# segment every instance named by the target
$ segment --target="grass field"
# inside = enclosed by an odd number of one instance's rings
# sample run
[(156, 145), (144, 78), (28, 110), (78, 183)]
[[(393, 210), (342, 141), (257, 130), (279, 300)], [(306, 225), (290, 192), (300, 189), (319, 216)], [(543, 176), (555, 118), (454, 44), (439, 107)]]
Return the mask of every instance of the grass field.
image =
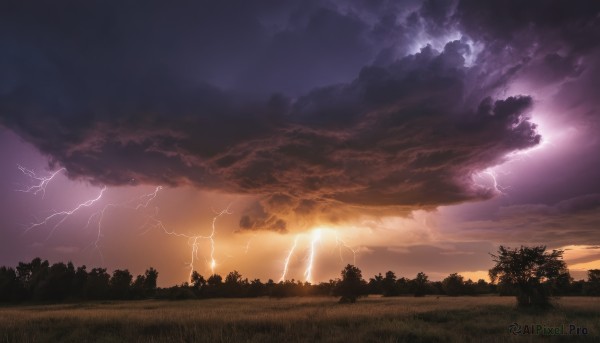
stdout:
[[(360, 299), (356, 304), (338, 304), (335, 298), (237, 299), (213, 299), (207, 300), (106, 302), (54, 305), (0, 307), (0, 342), (275, 342), (320, 341), (333, 342), (511, 342), (547, 341), (557, 342), (569, 339), (600, 342), (600, 298), (568, 297), (557, 300), (555, 309), (544, 313), (518, 311), (513, 297), (466, 297), (386, 298), (372, 297)], [(539, 324), (553, 327), (572, 324), (587, 328), (588, 336), (561, 336), (515, 335), (509, 333), (508, 326), (514, 322), (523, 325)]]

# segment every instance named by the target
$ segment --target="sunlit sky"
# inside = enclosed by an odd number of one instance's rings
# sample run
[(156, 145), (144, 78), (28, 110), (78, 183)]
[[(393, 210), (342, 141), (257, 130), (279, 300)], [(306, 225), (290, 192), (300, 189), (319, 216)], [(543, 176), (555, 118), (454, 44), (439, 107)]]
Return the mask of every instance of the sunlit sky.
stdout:
[(175, 6), (159, 1), (126, 4), (87, 1), (74, 3), (13, 3), (0, 10), (0, 188), (0, 265), (12, 266), (35, 257), (141, 273), (150, 266), (159, 270), (159, 285), (166, 286), (187, 282), (192, 268), (205, 276), (238, 270), (246, 278), (319, 282), (336, 278), (347, 263), (358, 265), (366, 278), (389, 270), (411, 279), (421, 270), (437, 281), (454, 272), (473, 279), (486, 278), (497, 246), (543, 245), (563, 249), (573, 278), (583, 278), (587, 269), (600, 268), (600, 97), (600, 4), (596, 1), (488, 1), (357, 1), (289, 1), (189, 2)]

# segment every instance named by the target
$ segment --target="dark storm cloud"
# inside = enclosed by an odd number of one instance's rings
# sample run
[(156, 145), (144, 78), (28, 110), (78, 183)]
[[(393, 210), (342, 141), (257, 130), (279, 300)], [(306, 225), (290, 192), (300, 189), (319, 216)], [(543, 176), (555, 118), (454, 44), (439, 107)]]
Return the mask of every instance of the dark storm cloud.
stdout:
[[(454, 20), (473, 37), (479, 38), (488, 42), (498, 40), (506, 44), (512, 45), (519, 40), (519, 36), (532, 36), (540, 40), (551, 35), (569, 42), (569, 46), (581, 49), (598, 46), (594, 37), (598, 38), (600, 34), (597, 29), (600, 5), (597, 1), (591, 0), (564, 1), (560, 0), (507, 1), (497, 0), (483, 2), (475, 0), (462, 0), (458, 3), (454, 16)], [(549, 41), (543, 42), (530, 42), (531, 43), (555, 44), (556, 42)]]
[[(483, 41), (511, 40), (500, 28), (511, 24), (471, 18), (486, 10), (471, 2), (454, 3), (431, 1), (402, 8), (388, 3), (347, 5), (319, 2), (186, 2), (174, 8), (162, 2), (89, 2), (4, 2), (0, 11), (0, 74), (0, 122), (47, 154), (52, 162), (66, 167), (70, 177), (88, 179), (96, 183), (119, 185), (131, 183), (191, 184), (199, 188), (260, 195), (264, 198), (244, 214), (239, 225), (243, 229), (288, 230), (288, 220), (334, 222), (358, 213), (407, 213), (414, 209), (490, 198), (493, 190), (472, 184), (472, 174), (502, 162), (507, 153), (536, 145), (541, 140), (528, 116), (534, 100), (526, 95), (500, 98), (493, 97), (527, 62), (503, 66), (503, 54), (483, 53), (474, 66), (466, 66), (465, 58), (474, 53), (466, 38), (449, 42), (438, 52), (429, 45), (416, 54), (406, 56), (413, 35), (422, 29), (432, 36), (463, 27), (465, 35)], [(555, 79), (579, 74), (576, 57), (548, 52), (543, 62), (556, 71)], [(565, 12), (564, 24), (594, 20), (588, 13)], [(546, 21), (537, 12), (524, 10), (519, 16), (543, 26)], [(519, 23), (511, 32), (528, 27)]]
[[(549, 73), (553, 76), (575, 76), (582, 68), (577, 65), (578, 59), (598, 48), (600, 37), (600, 3), (593, 0), (565, 1), (558, 0), (510, 1), (492, 1), (460, 0), (449, 17), (450, 23), (473, 40), (482, 42), (486, 46), (479, 59), (482, 64), (491, 64), (492, 69), (500, 64), (505, 65), (518, 65), (522, 67), (537, 67), (540, 74)], [(543, 80), (549, 82), (557, 80)]]

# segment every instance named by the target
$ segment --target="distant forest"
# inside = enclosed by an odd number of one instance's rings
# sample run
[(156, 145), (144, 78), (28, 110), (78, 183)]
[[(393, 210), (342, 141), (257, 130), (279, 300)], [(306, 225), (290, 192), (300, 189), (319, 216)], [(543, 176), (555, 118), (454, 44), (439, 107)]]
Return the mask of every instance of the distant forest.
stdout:
[[(206, 278), (194, 271), (189, 282), (167, 288), (157, 288), (158, 271), (152, 268), (147, 269), (145, 273), (135, 277), (127, 270), (116, 270), (110, 275), (105, 268), (94, 268), (88, 271), (86, 266), (75, 267), (72, 263), (55, 263), (51, 265), (48, 261), (36, 258), (28, 263), (20, 262), (16, 268), (0, 266), (0, 302), (8, 303), (29, 302), (55, 302), (88, 300), (179, 299), (197, 299), (223, 297), (241, 298), (246, 297), (261, 297), (338, 296), (344, 292), (345, 272), (351, 270), (357, 273), (355, 291), (360, 297), (370, 294), (379, 294), (385, 296), (422, 296), (426, 295), (471, 296), (487, 294), (498, 294), (502, 296), (514, 296), (517, 292), (516, 287), (501, 280), (496, 283), (489, 283), (481, 279), (477, 281), (465, 280), (460, 274), (451, 274), (442, 281), (430, 281), (425, 273), (418, 273), (414, 278), (398, 277), (391, 271), (373, 276), (367, 281), (363, 279), (358, 268), (348, 265), (342, 272), (342, 278), (316, 284), (292, 280), (276, 282), (270, 279), (265, 283), (258, 279), (249, 280), (236, 271), (231, 272), (224, 277), (216, 274)], [(543, 283), (543, 287), (554, 296), (600, 295), (600, 270), (596, 269), (588, 271), (588, 281), (575, 281), (566, 273)]]

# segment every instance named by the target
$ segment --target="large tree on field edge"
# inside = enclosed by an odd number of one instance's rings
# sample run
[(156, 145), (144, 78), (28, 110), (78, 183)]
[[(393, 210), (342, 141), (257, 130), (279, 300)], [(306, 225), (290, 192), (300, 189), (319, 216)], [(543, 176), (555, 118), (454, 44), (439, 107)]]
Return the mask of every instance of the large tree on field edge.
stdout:
[(499, 281), (499, 283), (509, 285), (515, 287), (517, 294), (517, 302), (519, 306), (524, 307), (535, 306), (546, 307), (550, 305), (550, 294), (548, 288), (544, 286), (544, 283), (557, 280), (560, 276), (567, 272), (566, 265), (563, 259), (563, 250), (558, 250), (546, 251), (546, 246), (542, 246), (528, 247), (524, 246), (512, 249), (508, 247), (500, 246), (497, 255), (491, 254), (493, 260), (496, 264), (489, 272), (490, 278), (492, 282)]
[(338, 281), (334, 291), (334, 295), (341, 296), (340, 303), (355, 303), (358, 297), (367, 295), (368, 291), (366, 281), (362, 277), (362, 273), (360, 269), (352, 265), (348, 264), (341, 272), (342, 279)]

